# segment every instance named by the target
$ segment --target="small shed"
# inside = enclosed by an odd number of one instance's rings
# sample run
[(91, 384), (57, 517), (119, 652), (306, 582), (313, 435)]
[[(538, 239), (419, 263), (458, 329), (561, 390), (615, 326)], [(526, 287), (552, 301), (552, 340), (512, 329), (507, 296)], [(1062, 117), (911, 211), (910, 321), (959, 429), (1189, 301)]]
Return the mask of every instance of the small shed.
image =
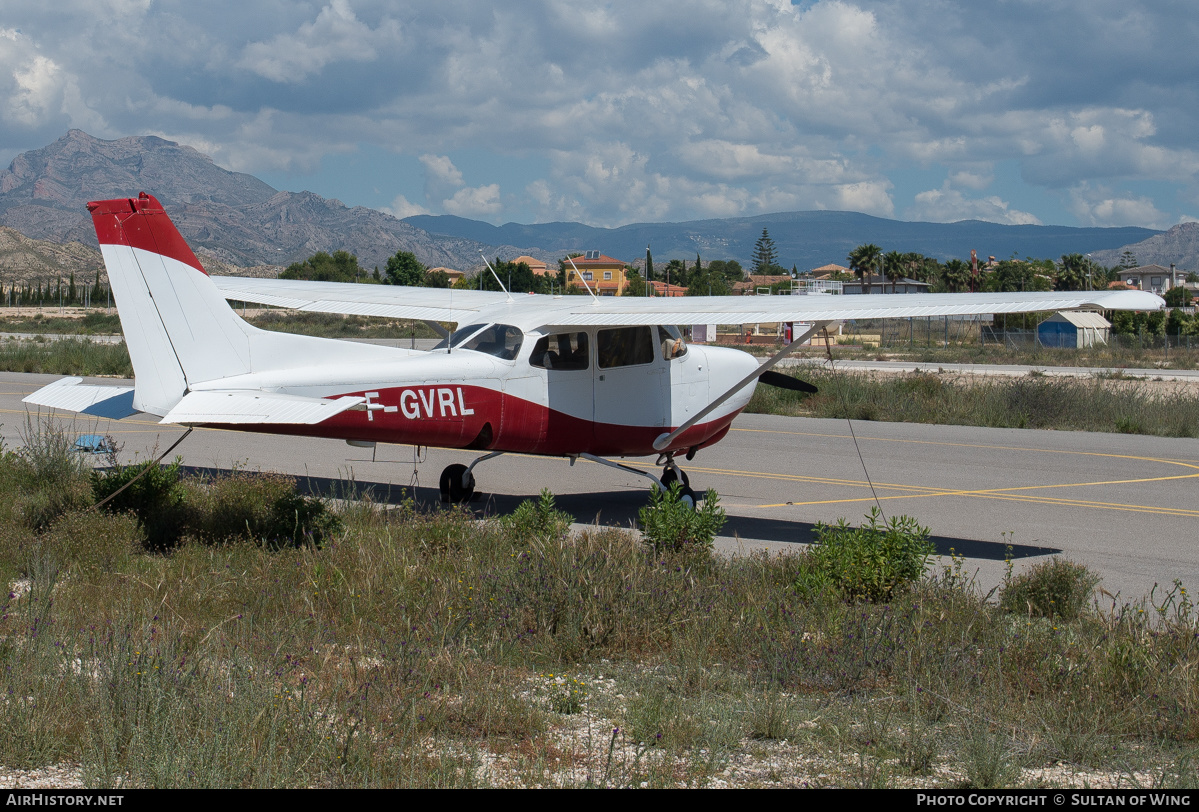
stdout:
[(1050, 348), (1070, 348), (1087, 347), (1107, 343), (1111, 325), (1101, 314), (1087, 311), (1060, 311), (1038, 324), (1037, 333), (1039, 342), (1042, 346)]

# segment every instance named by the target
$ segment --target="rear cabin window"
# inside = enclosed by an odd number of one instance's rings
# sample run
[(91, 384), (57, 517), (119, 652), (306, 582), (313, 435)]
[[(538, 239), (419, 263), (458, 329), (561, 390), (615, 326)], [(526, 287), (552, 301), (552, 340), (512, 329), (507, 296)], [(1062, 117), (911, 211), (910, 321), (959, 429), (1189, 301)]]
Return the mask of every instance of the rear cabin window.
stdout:
[(530, 357), (530, 364), (535, 367), (557, 370), (585, 370), (589, 368), (588, 334), (584, 332), (576, 333), (560, 333), (542, 337), (535, 345)]
[(597, 333), (597, 354), (599, 368), (609, 368), (653, 363), (655, 352), (654, 343), (650, 326), (631, 327), (601, 330)]

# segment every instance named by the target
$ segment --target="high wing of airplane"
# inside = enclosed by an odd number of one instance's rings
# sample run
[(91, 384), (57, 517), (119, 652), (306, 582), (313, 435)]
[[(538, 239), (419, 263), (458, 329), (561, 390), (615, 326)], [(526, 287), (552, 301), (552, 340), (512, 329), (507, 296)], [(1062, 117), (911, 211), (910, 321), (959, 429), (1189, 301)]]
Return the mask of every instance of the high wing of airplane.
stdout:
[[(1162, 298), (1140, 291), (964, 294), (651, 298), (560, 296), (208, 276), (157, 200), (143, 192), (140, 196), (89, 203), (135, 374), (134, 387), (87, 386), (78, 378), (64, 378), (24, 398), (27, 403), (117, 419), (141, 411), (161, 417), (163, 423), (342, 439), (359, 446), (378, 442), (476, 450), (482, 453), (470, 466), (451, 465), (440, 475), (441, 494), (449, 502), (471, 498), (476, 465), (506, 452), (587, 459), (631, 471), (663, 485), (681, 481), (686, 499), (695, 498), (675, 457), (693, 458), (698, 451), (721, 440), (760, 382), (800, 389), (807, 385), (769, 370), (816, 332), (839, 320), (1068, 310), (1159, 310)], [(263, 331), (240, 319), (226, 299), (314, 311), (422, 320), (436, 327), (444, 340), (430, 352)], [(687, 344), (676, 324), (748, 324), (764, 322), (801, 322), (793, 341), (764, 363), (737, 349)], [(609, 458), (657, 455), (661, 476), (622, 465)], [(443, 322), (457, 325), (452, 334), (439, 326)]]

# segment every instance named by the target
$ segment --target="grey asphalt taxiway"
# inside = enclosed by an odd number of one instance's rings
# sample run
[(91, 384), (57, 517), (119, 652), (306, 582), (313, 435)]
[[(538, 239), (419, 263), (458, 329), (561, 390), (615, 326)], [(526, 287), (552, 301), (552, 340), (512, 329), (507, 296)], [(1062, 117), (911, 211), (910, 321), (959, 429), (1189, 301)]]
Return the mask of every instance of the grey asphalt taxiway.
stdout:
[[(724, 441), (683, 464), (696, 490), (715, 488), (729, 516), (719, 548), (729, 553), (794, 550), (811, 540), (815, 522), (857, 521), (877, 504), (886, 516), (909, 514), (931, 529), (939, 554), (955, 551), (986, 590), (1003, 579), (1006, 546), (1011, 545), (1017, 571), (1048, 555), (1062, 554), (1100, 572), (1105, 590), (1131, 600), (1180, 580), (1188, 589), (1199, 583), (1199, 440), (1090, 433), (999, 429), (742, 415)], [(197, 429), (175, 451), (189, 467), (211, 469), (243, 468), (290, 473), (314, 490), (338, 496), (348, 480), (380, 501), (397, 501), (408, 495), (435, 510), (438, 475), (447, 464), (472, 460), (474, 453), (381, 445), (373, 452), (336, 441)], [(648, 479), (593, 463), (511, 455), (482, 463), (475, 472), (479, 490), (472, 505), (479, 512), (505, 513), (547, 486), (578, 522), (629, 526), (648, 499)], [(117, 421), (59, 414), (72, 433), (111, 434), (123, 447), (121, 457), (132, 460), (166, 448), (185, 431), (144, 414)], [(0, 373), (0, 432), (8, 449), (20, 446), (26, 411), (20, 398), (60, 376)], [(624, 460), (630, 465), (652, 471), (653, 458)]]

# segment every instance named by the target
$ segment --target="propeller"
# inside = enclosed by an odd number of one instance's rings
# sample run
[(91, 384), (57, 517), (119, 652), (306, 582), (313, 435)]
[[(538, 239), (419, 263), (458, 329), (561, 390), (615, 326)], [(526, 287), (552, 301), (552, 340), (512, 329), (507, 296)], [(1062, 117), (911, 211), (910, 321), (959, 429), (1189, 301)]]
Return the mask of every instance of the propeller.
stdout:
[(761, 374), (758, 379), (760, 383), (788, 390), (809, 393), (816, 393), (818, 390), (816, 386), (791, 376), (773, 371), (766, 371)]

